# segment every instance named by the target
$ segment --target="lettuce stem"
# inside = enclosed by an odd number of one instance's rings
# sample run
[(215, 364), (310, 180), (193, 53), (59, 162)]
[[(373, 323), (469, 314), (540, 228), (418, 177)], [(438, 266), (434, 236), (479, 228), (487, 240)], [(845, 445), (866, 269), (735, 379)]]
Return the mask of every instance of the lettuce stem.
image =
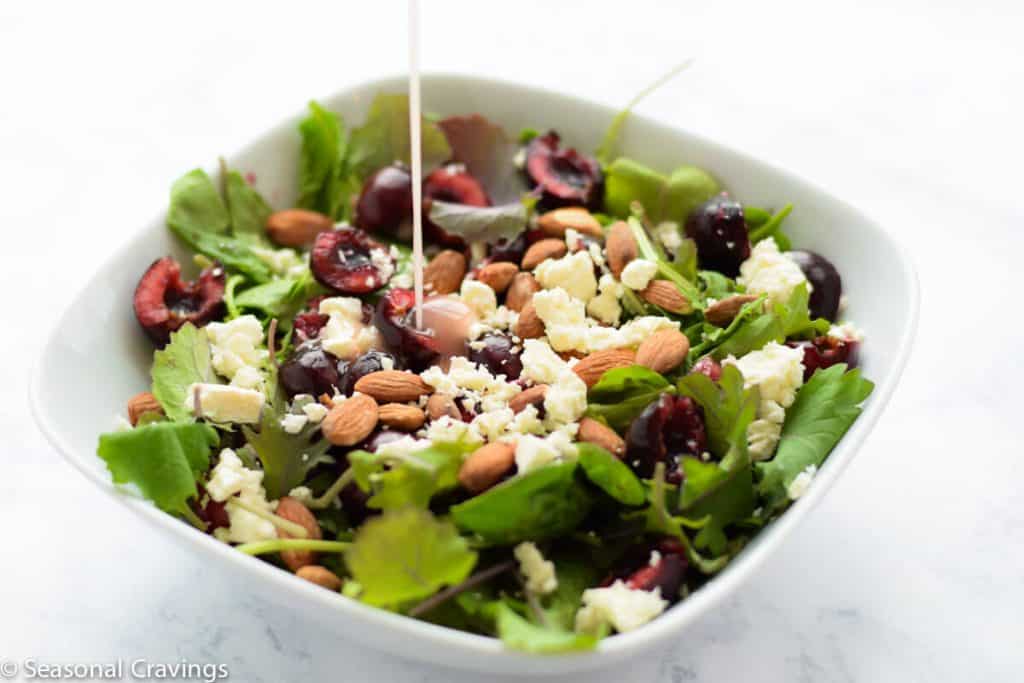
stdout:
[(249, 555), (257, 555), (292, 550), (304, 550), (341, 553), (348, 549), (352, 544), (348, 542), (306, 539), (275, 539), (273, 540), (251, 542), (236, 546), (236, 550)]

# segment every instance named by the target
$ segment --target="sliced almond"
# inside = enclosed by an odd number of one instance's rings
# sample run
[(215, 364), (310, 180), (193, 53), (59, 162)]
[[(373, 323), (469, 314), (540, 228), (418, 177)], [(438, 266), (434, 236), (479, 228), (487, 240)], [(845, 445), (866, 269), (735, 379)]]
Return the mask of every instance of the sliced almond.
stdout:
[(334, 222), (330, 217), (315, 211), (298, 208), (293, 208), (272, 213), (267, 219), (265, 226), (266, 231), (271, 240), (280, 245), (288, 247), (301, 247), (312, 243), (318, 233), (333, 230)]
[[(306, 540), (321, 540), (322, 532), (314, 515), (304, 504), (292, 497), (286, 496), (281, 498), (275, 511), (276, 515), (301, 526), (306, 530)], [(314, 564), (317, 559), (316, 551), (304, 550), (286, 550), (280, 552), (282, 560), (293, 572), (305, 566)], [(291, 534), (277, 527), (277, 536), (282, 539), (293, 538)]]
[(505, 292), (519, 271), (518, 265), (510, 262), (493, 262), (482, 267), (477, 274), (477, 279), (490, 287), (498, 294)]
[(385, 425), (403, 431), (414, 431), (424, 424), (426, 416), (423, 410), (416, 406), (398, 403), (389, 403), (379, 406), (378, 411), (378, 420)]
[(638, 257), (638, 246), (629, 226), (625, 221), (618, 221), (610, 227), (605, 245), (605, 255), (608, 266), (616, 278), (620, 278), (623, 270), (627, 264)]
[(579, 423), (578, 440), (600, 446), (615, 456), (621, 458), (626, 453), (626, 443), (615, 431), (606, 425), (594, 419), (585, 417)]
[(644, 366), (656, 372), (664, 374), (680, 366), (685, 359), (690, 347), (688, 337), (678, 330), (667, 329), (656, 332), (644, 340), (640, 345), (636, 353), (636, 363)]
[(511, 444), (503, 442), (492, 442), (476, 450), (463, 462), (458, 475), (458, 480), (463, 487), (474, 494), (478, 494), (496, 484), (515, 465), (515, 447)]
[(544, 324), (537, 313), (534, 304), (530, 300), (519, 313), (514, 329), (514, 334), (523, 339), (534, 339), (544, 336), (545, 330)]
[(667, 280), (652, 280), (645, 289), (639, 292), (640, 297), (649, 303), (656, 305), (668, 312), (679, 314), (686, 314), (693, 311), (692, 304), (676, 285)]
[(307, 565), (295, 572), (297, 576), (317, 585), (335, 592), (339, 591), (342, 585), (342, 580), (335, 574), (323, 566), (315, 565)]
[(709, 306), (704, 313), (705, 319), (712, 324), (719, 327), (727, 327), (746, 304), (757, 300), (758, 296), (750, 294), (737, 294), (715, 302)]
[(509, 400), (508, 407), (512, 409), (515, 413), (519, 413), (529, 405), (537, 406), (542, 405), (547, 393), (548, 385), (538, 384), (524, 390)]
[(417, 375), (409, 372), (394, 370), (382, 370), (365, 375), (358, 380), (354, 387), (355, 391), (372, 397), (381, 403), (406, 403), (418, 400), (420, 396), (429, 394), (433, 389)]
[(592, 353), (588, 355), (573, 366), (573, 370), (584, 382), (589, 388), (598, 382), (603, 374), (611, 369), (633, 365), (635, 361), (635, 352), (627, 349), (612, 349)]
[(534, 243), (526, 250), (521, 263), (522, 270), (532, 270), (544, 261), (550, 258), (562, 258), (567, 252), (567, 246), (563, 239), (548, 238), (542, 239)]
[(372, 396), (366, 392), (362, 392), (335, 404), (321, 422), (321, 431), (330, 443), (337, 446), (352, 446), (368, 437), (375, 427), (378, 420), (378, 412), (377, 403)]
[(443, 250), (431, 259), (429, 263), (423, 269), (424, 289), (429, 293), (442, 295), (449, 294), (459, 291), (463, 279), (467, 270), (467, 262), (463, 253), (452, 250)]
[(538, 217), (537, 225), (548, 237), (564, 238), (567, 230), (572, 229), (580, 233), (594, 237), (603, 238), (603, 231), (599, 222), (589, 211), (581, 207), (565, 207), (546, 212)]
[(145, 413), (150, 412), (162, 415), (164, 411), (160, 403), (152, 393), (148, 392), (142, 392), (130, 398), (127, 404), (128, 417), (132, 426), (137, 425), (140, 417)]
[(521, 312), (528, 302), (529, 303), (535, 293), (541, 289), (540, 285), (532, 274), (525, 272), (519, 272), (513, 278), (508, 288), (506, 296), (505, 304), (507, 308), (516, 312)]
[(450, 394), (436, 393), (430, 396), (427, 402), (426, 411), (431, 420), (437, 420), (445, 416), (448, 416), (454, 419), (458, 419), (462, 416), (453, 398)]

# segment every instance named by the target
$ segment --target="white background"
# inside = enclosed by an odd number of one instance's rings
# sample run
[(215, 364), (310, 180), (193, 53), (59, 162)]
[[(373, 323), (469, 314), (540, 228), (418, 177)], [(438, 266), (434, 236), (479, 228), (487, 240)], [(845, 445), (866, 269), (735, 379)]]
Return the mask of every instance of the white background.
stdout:
[[(627, 672), (604, 672), (587, 680), (700, 681), (1020, 681), (1024, 652), (1024, 458), (1019, 439), (1022, 328), (1019, 284), (1023, 224), (1024, 80), (1020, 3), (831, 3), (529, 2), (429, 2), (425, 10), (423, 66), (535, 83), (617, 106), (683, 57), (697, 57), (694, 68), (640, 106), (641, 111), (789, 167), (879, 218), (913, 249), (923, 284), (923, 310), (917, 350), (888, 411), (841, 482), (780, 552), (714, 616), (681, 635), (666, 660), (635, 662)], [(401, 71), (405, 66), (404, 2), (364, 3), (3, 3), (0, 7), (0, 287), (5, 317), (0, 333), (0, 429), (4, 442), (0, 489), (3, 547), (0, 564), (0, 658), (95, 662), (123, 656), (227, 663), (235, 680), (364, 680), (471, 681), (474, 676), (404, 662), (332, 639), (301, 620), (283, 617), (224, 574), (177, 555), (177, 548), (94, 489), (46, 445), (29, 417), (24, 387), (37, 349), (66, 299), (103, 256), (165, 202), (170, 180), (231, 150), (310, 100), (366, 78)]]

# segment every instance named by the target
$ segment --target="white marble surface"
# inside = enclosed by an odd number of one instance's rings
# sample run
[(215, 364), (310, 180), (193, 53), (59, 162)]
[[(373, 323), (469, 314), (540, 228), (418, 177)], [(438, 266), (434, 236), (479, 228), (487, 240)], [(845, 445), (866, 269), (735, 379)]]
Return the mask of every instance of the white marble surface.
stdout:
[[(923, 312), (917, 351), (889, 409), (840, 484), (778, 554), (715, 615), (683, 634), (665, 661), (645, 661), (586, 680), (688, 681), (1020, 681), (1024, 652), (1024, 465), (1019, 439), (1022, 325), (1014, 284), (1024, 244), (1020, 165), (1024, 93), (1020, 3), (858, 3), (840, 8), (829, 3), (611, 2), (426, 3), (424, 63), (428, 67), (535, 82), (617, 105), (681, 57), (699, 58), (691, 71), (639, 108), (789, 167), (882, 218), (914, 248), (923, 285)], [(6, 315), (0, 338), (0, 428), (4, 436), (0, 504), (4, 541), (0, 578), (0, 660), (105, 661), (116, 657), (224, 662), (237, 680), (470, 681), (476, 676), (406, 662), (331, 639), (303, 621), (284, 617), (225, 575), (188, 558), (94, 489), (49, 448), (29, 418), (24, 389), (35, 348), (62, 302), (110, 244), (120, 241), (161, 204), (175, 175), (241, 143), (309, 98), (405, 66), (403, 3), (377, 3), (119, 3), (7, 3), (0, 5), (0, 231), (0, 290)]]

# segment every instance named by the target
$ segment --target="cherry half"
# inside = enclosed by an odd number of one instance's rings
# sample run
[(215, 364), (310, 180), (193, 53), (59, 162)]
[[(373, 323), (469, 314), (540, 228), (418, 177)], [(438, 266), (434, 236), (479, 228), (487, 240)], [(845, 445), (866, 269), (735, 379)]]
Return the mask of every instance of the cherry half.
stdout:
[[(383, 287), (394, 273), (395, 263), (387, 247), (369, 237), (365, 231), (347, 225), (336, 230), (318, 233), (310, 254), (310, 268), (316, 280), (325, 286), (342, 294), (355, 295), (367, 294)], [(380, 255), (378, 259), (373, 258), (374, 252)]]
[(796, 341), (788, 342), (787, 345), (796, 348), (801, 348), (804, 353), (804, 380), (808, 381), (817, 369), (825, 369), (837, 364), (844, 363), (851, 369), (858, 365), (860, 342), (829, 336), (820, 336), (811, 341)]
[(155, 261), (142, 276), (134, 293), (133, 302), (135, 314), (140, 324), (153, 341), (162, 346), (168, 342), (170, 334), (188, 322), (200, 327), (223, 316), (224, 310), (225, 273), (221, 266), (215, 265), (202, 271), (195, 282), (182, 281), (180, 264), (170, 256)]
[(459, 237), (448, 233), (429, 219), (430, 210), (433, 200), (479, 207), (486, 207), (492, 204), (481, 183), (465, 170), (465, 166), (458, 164), (448, 164), (436, 169), (426, 176), (423, 183), (423, 224), (425, 237), (430, 241), (445, 246), (458, 248), (464, 246), (464, 241)]
[(751, 247), (742, 204), (723, 193), (712, 198), (694, 209), (688, 217), (685, 225), (687, 236), (695, 241), (697, 248), (699, 265), (701, 269), (717, 271), (729, 277), (736, 277), (740, 271), (740, 264), (750, 256)]
[(539, 207), (545, 210), (566, 206), (582, 206), (592, 209), (598, 209), (602, 199), (603, 175), (599, 164), (594, 158), (581, 153), (574, 149), (560, 148), (560, 137), (556, 132), (551, 131), (544, 135), (536, 137), (526, 145), (525, 173), (530, 186), (540, 192)]
[(841, 278), (837, 269), (829, 260), (817, 253), (805, 250), (787, 251), (786, 256), (795, 262), (813, 287), (809, 299), (809, 309), (813, 317), (827, 319), (834, 322), (838, 314), (842, 290)]
[(396, 163), (377, 170), (366, 181), (357, 200), (355, 210), (355, 222), (358, 227), (368, 232), (389, 235), (402, 238), (411, 237), (412, 201), (412, 182), (410, 170), (404, 164)]
[(683, 455), (699, 455), (707, 449), (707, 437), (704, 420), (699, 407), (689, 398), (664, 394), (646, 407), (631, 423), (626, 436), (627, 451), (625, 458), (628, 465), (641, 477), (652, 477), (657, 462), (664, 462), (666, 466), (666, 481), (675, 484), (682, 483), (682, 473), (679, 461)]

